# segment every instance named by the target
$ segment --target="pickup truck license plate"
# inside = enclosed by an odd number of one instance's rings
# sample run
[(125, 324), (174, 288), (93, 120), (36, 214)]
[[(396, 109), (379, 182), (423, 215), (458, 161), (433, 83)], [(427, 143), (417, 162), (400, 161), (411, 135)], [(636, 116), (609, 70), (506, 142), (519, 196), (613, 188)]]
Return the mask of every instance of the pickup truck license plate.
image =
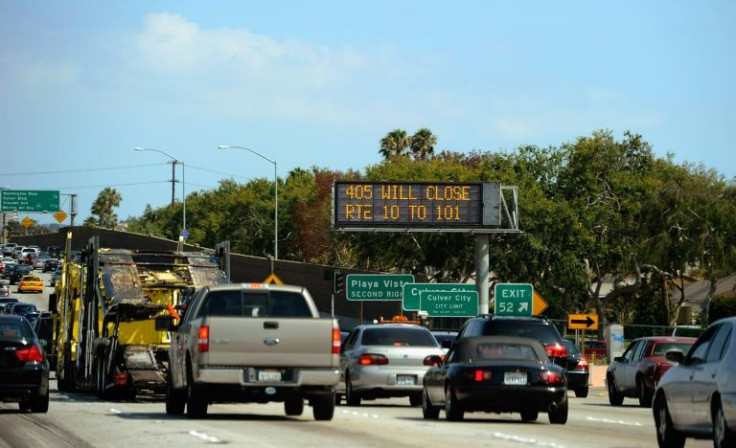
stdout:
[(414, 375), (397, 375), (397, 385), (404, 386), (411, 386), (416, 384), (416, 379)]
[(258, 370), (258, 381), (268, 382), (281, 381), (281, 371), (275, 370)]
[(527, 376), (526, 372), (504, 372), (504, 385), (527, 385)]

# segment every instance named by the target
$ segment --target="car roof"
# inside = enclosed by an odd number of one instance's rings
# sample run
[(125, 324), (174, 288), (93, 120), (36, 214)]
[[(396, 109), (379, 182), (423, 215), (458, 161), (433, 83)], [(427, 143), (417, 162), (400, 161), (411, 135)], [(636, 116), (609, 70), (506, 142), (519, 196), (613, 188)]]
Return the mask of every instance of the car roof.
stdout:
[(635, 340), (641, 340), (652, 341), (656, 343), (660, 343), (665, 342), (663, 343), (680, 342), (694, 342), (697, 338), (692, 337), (674, 336), (648, 336), (644, 337), (640, 337)]
[(208, 291), (237, 290), (255, 291), (259, 290), (274, 291), (282, 291), (303, 292), (306, 288), (302, 286), (288, 285), (280, 285), (260, 283), (228, 283), (224, 284), (219, 284), (210, 286)]
[(463, 359), (470, 357), (469, 355), (475, 352), (477, 346), (481, 344), (522, 344), (532, 346), (539, 359), (544, 360), (548, 359), (544, 348), (540, 342), (533, 338), (506, 336), (478, 336), (476, 337), (469, 337), (461, 339), (457, 348), (460, 354), (460, 358)]

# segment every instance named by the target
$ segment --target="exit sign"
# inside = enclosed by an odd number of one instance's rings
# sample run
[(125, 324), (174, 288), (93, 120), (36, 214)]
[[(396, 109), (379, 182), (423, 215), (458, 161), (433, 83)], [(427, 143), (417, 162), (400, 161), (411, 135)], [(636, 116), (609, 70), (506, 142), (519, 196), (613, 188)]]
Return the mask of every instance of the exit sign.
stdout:
[(499, 283), (494, 286), (494, 314), (505, 316), (530, 316), (535, 315), (534, 310), (534, 290), (533, 285), (529, 284), (513, 283)]

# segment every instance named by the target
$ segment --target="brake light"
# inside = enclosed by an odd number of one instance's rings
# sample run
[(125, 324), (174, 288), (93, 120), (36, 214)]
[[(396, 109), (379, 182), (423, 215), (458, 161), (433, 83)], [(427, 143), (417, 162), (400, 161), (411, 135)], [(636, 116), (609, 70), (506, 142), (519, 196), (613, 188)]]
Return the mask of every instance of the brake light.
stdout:
[(199, 352), (209, 352), (209, 326), (203, 326), (199, 328), (198, 335), (198, 339), (197, 344)]
[(115, 385), (118, 386), (126, 386), (128, 383), (128, 375), (125, 373), (119, 373), (115, 375)]
[[(445, 355), (441, 355), (430, 355), (424, 358), (423, 363), (423, 365), (430, 366), (438, 366), (443, 363), (445, 359)], [(439, 356), (439, 362), (436, 362), (436, 360)]]
[(35, 344), (27, 347), (16, 350), (15, 353), (19, 361), (24, 362), (43, 362), (43, 355), (39, 348)]
[(588, 371), (589, 369), (589, 364), (586, 358), (585, 357), (581, 357), (576, 367), (575, 366), (575, 370), (579, 370)]
[(564, 375), (556, 372), (547, 370), (542, 372), (540, 376), (543, 382), (549, 385), (560, 384), (564, 384), (565, 380)]
[(358, 364), (363, 366), (374, 365), (385, 365), (389, 363), (388, 359), (386, 356), (379, 354), (362, 354), (358, 360)]
[(491, 379), (492, 374), (490, 371), (486, 371), (481, 369), (477, 369), (472, 372), (472, 376), (474, 381), (477, 382), (487, 381)]
[(548, 357), (553, 358), (567, 358), (567, 350), (565, 346), (558, 343), (554, 343), (556, 344), (545, 346), (545, 350)]
[(340, 353), (341, 343), (341, 336), (340, 329), (338, 328), (333, 328), (332, 333), (332, 349), (331, 353), (334, 354), (338, 354)]

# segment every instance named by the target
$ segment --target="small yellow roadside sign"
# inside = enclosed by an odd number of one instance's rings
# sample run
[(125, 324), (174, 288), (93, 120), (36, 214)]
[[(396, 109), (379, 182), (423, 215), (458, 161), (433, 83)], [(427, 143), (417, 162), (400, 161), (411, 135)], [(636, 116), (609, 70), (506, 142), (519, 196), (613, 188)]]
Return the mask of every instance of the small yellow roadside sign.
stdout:
[(568, 314), (568, 329), (573, 330), (597, 330), (598, 328), (599, 316), (596, 314)]
[(59, 223), (62, 223), (68, 216), (66, 212), (62, 210), (60, 210), (58, 211), (52, 215)]
[(21, 222), (21, 223), (25, 228), (29, 228), (34, 222), (31, 218), (26, 216)]
[(281, 285), (284, 283), (273, 273), (272, 273), (265, 279), (263, 283), (267, 284), (271, 284), (271, 283), (279, 285)]
[(532, 314), (535, 316), (541, 315), (541, 314), (548, 306), (548, 304), (539, 293), (535, 290), (533, 293), (532, 306), (532, 310), (533, 310)]

